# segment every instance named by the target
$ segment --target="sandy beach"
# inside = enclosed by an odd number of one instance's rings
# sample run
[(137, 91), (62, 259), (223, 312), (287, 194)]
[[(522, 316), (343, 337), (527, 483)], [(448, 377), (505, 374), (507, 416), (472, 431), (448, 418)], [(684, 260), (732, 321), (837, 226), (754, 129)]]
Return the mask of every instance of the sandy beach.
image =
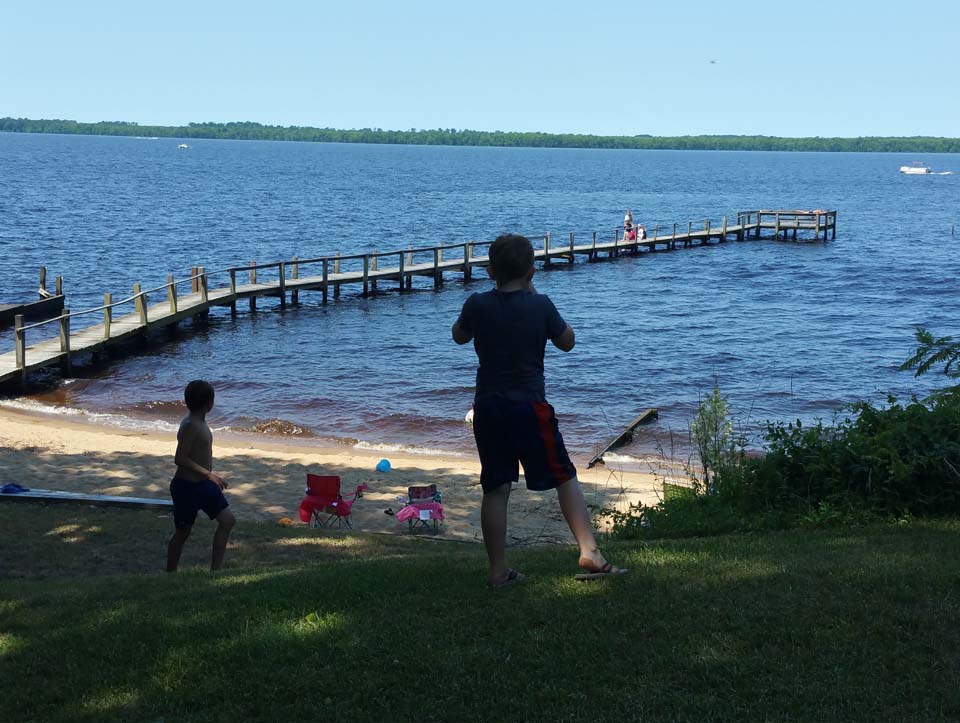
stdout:
[[(408, 485), (436, 483), (442, 493), (446, 519), (438, 536), (463, 541), (480, 541), (479, 509), (480, 505), (479, 462), (474, 457), (438, 456), (311, 446), (310, 441), (224, 434), (214, 435), (215, 469), (229, 482), (228, 498), (239, 519), (267, 521), (288, 517), (299, 523), (298, 511), (307, 472), (340, 475), (346, 492), (365, 482), (370, 488), (352, 509), (355, 531), (407, 534), (406, 527), (384, 511), (399, 509), (398, 497), (406, 495)], [(0, 408), (0, 485), (12, 482), (32, 488), (168, 499), (168, 485), (174, 469), (175, 434), (118, 429), (55, 416)], [(522, 479), (510, 496), (510, 544), (551, 544), (572, 542), (553, 493), (527, 492)], [(575, 459), (588, 504), (622, 508), (637, 502), (652, 504), (658, 500), (659, 484), (652, 473), (625, 472), (600, 465), (587, 470), (586, 460)], [(388, 457), (393, 469), (384, 475), (375, 470), (378, 459)]]

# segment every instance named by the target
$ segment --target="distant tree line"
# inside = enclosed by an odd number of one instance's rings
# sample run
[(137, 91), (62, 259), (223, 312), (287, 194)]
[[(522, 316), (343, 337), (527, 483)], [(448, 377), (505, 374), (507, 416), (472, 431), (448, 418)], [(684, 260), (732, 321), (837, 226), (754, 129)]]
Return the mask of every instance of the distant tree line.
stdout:
[(84, 123), (68, 120), (37, 120), (7, 117), (0, 119), (0, 132), (42, 133), (211, 139), (257, 140), (426, 145), (623, 149), (725, 150), (814, 151), (960, 153), (960, 138), (916, 136), (910, 137), (858, 137), (854, 138), (822, 137), (791, 138), (767, 136), (713, 135), (683, 136), (610, 136), (529, 132), (480, 131), (461, 129), (412, 129), (405, 131), (370, 128), (347, 130), (301, 126), (272, 126), (254, 122), (192, 123), (186, 126), (144, 126), (128, 121), (103, 121), (96, 123)]

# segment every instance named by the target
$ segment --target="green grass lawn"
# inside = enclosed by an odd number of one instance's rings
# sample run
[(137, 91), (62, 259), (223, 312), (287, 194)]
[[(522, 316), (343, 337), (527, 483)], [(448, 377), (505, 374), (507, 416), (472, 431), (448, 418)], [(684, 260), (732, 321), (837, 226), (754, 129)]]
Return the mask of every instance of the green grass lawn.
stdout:
[(170, 523), (155, 513), (78, 511), (12, 505), (0, 510), (0, 684), (0, 721), (542, 721), (915, 721), (960, 720), (960, 522), (944, 522), (607, 545), (611, 559), (632, 568), (629, 575), (592, 584), (573, 582), (576, 553), (569, 548), (523, 548), (513, 551), (513, 562), (531, 576), (522, 586), (495, 592), (484, 589), (485, 560), (481, 547), (380, 536), (340, 536), (272, 525), (238, 525), (237, 544), (228, 551), (228, 571), (213, 575), (203, 570), (212, 527), (198, 524), (186, 571), (173, 576), (158, 572)]

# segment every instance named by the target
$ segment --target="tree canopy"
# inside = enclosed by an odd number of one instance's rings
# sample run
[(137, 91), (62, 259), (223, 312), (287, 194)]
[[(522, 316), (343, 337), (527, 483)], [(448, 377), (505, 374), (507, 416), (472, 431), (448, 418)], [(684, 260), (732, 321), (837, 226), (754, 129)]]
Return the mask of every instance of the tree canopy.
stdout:
[(423, 145), (627, 149), (713, 150), (950, 153), (960, 152), (960, 138), (918, 136), (906, 137), (811, 137), (795, 138), (755, 135), (654, 136), (650, 135), (612, 136), (531, 132), (479, 131), (464, 129), (431, 129), (385, 130), (377, 128), (345, 129), (267, 125), (254, 122), (192, 123), (185, 126), (146, 126), (128, 121), (103, 121), (92, 123), (55, 119), (48, 120), (5, 117), (0, 119), (0, 132), (38, 133), (219, 139)]

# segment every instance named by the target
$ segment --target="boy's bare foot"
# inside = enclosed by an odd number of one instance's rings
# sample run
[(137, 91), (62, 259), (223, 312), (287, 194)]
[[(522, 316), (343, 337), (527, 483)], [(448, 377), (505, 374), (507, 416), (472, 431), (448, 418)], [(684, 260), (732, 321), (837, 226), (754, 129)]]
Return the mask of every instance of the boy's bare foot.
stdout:
[(526, 580), (526, 576), (522, 573), (513, 569), (509, 569), (505, 575), (494, 578), (488, 578), (488, 588), (493, 590), (502, 589), (522, 582)]
[(625, 574), (629, 571), (625, 568), (620, 568), (611, 564), (598, 554), (596, 557), (581, 556), (578, 562), (579, 567), (585, 572), (576, 575), (574, 579), (581, 580), (590, 580), (613, 575)]

